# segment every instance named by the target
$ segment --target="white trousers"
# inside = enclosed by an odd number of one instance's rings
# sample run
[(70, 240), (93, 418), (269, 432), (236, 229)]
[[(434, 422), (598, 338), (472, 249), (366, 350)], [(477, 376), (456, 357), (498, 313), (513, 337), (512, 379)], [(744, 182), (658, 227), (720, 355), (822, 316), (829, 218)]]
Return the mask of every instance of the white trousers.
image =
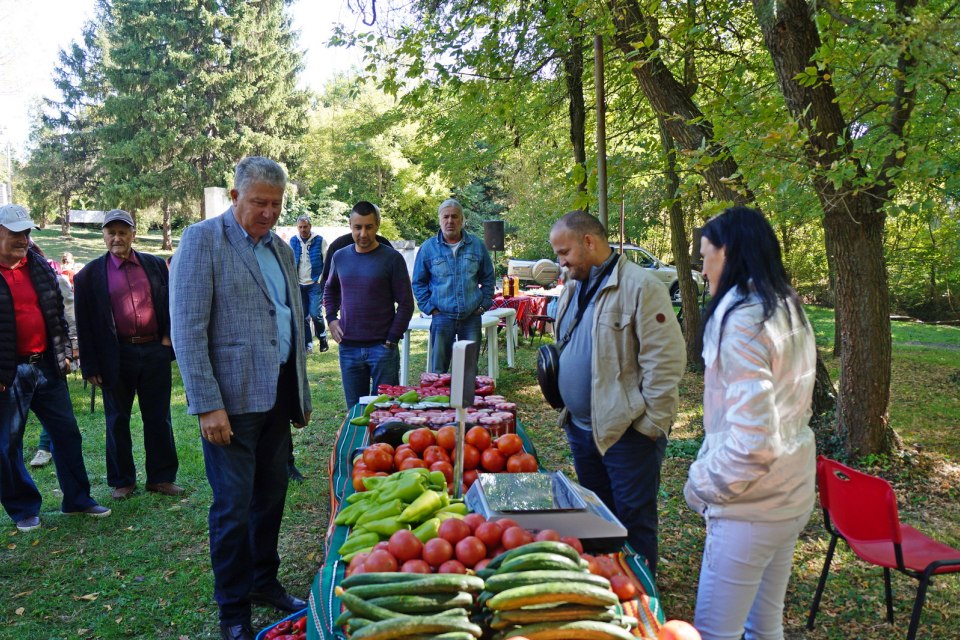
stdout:
[(783, 640), (783, 605), (797, 539), (810, 517), (809, 513), (790, 520), (775, 522), (747, 522), (712, 517), (709, 522), (699, 582), (694, 624), (704, 640), (739, 640), (745, 634), (746, 640)]

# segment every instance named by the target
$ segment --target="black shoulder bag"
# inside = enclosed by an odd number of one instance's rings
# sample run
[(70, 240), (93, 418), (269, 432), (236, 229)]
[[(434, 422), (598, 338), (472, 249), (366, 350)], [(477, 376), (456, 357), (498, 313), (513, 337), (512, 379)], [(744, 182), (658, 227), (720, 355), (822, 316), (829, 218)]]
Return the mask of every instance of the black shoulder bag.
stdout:
[(575, 317), (562, 339), (555, 343), (542, 345), (538, 350), (537, 357), (537, 376), (541, 391), (546, 401), (555, 409), (562, 410), (565, 405), (559, 390), (559, 363), (561, 352), (569, 342), (573, 332), (581, 320), (589, 303), (595, 296), (604, 280), (615, 267), (620, 259), (615, 253), (614, 257), (588, 290), (581, 285), (578, 297), (578, 309)]

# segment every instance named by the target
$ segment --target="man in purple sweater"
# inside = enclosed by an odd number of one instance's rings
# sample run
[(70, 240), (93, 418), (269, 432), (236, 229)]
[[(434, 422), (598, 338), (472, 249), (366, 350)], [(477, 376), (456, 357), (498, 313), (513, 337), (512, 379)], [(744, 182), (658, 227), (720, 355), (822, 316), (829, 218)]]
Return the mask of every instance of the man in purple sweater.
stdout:
[(380, 211), (375, 205), (362, 200), (352, 208), (349, 219), (354, 244), (337, 251), (332, 258), (330, 275), (325, 284), (324, 303), (330, 336), (339, 344), (339, 359), (345, 398), (349, 410), (357, 404), (360, 397), (372, 393), (382, 384), (399, 385), (399, 368), (400, 362), (398, 344), (407, 328), (413, 312), (414, 304), (410, 278), (404, 260), (398, 251), (377, 241), (376, 234), (380, 225)]

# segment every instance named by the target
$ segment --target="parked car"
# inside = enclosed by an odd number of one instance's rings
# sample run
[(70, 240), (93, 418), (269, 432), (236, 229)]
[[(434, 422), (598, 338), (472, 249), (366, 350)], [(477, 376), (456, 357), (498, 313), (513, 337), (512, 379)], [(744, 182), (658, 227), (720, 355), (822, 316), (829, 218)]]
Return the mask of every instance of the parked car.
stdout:
[[(677, 269), (660, 261), (645, 249), (637, 245), (624, 243), (623, 252), (626, 257), (649, 271), (667, 286), (672, 299), (676, 300), (680, 299)], [(705, 288), (705, 281), (701, 273), (695, 270), (690, 270), (697, 288), (698, 295), (702, 295)], [(615, 251), (619, 251), (619, 243), (610, 243), (611, 248)]]

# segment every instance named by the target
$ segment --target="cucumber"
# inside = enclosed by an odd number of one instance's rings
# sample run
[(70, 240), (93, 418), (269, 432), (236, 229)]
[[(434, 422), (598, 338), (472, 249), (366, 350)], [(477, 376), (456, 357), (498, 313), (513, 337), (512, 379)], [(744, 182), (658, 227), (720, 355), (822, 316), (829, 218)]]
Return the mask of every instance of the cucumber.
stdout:
[(400, 595), (379, 597), (371, 599), (368, 602), (374, 605), (397, 612), (421, 615), (444, 611), (454, 607), (465, 607), (473, 604), (473, 596), (465, 591), (454, 594), (420, 595)]
[(352, 635), (352, 640), (391, 640), (417, 634), (439, 634), (458, 631), (468, 633), (478, 638), (482, 635), (482, 629), (464, 618), (445, 616), (410, 616), (402, 618), (379, 621), (365, 626)]
[(366, 599), (394, 595), (413, 595), (466, 592), (475, 593), (482, 591), (484, 582), (479, 577), (456, 574), (438, 574), (432, 575), (418, 574), (422, 579), (409, 582), (404, 582), (355, 586), (350, 588), (346, 591), (358, 597)]
[(527, 544), (506, 552), (506, 556), (496, 567), (492, 567), (497, 558), (495, 558), (488, 564), (488, 568), (498, 568), (507, 561), (516, 557), (533, 553), (552, 553), (563, 556), (574, 562), (578, 563), (581, 559), (579, 555), (575, 549), (566, 543), (550, 541), (541, 541)]
[(497, 573), (496, 570), (488, 569), (490, 568), (487, 568), (476, 571), (476, 575), (482, 579), (486, 580)]
[(407, 614), (399, 613), (374, 605), (348, 592), (344, 592), (340, 596), (341, 601), (345, 607), (356, 615), (363, 618), (377, 621), (378, 620), (409, 617)]
[(496, 575), (485, 580), (485, 591), (496, 593), (512, 588), (548, 582), (576, 582), (590, 584), (603, 588), (610, 588), (609, 580), (602, 576), (576, 571), (542, 571), (534, 570)]
[(342, 626), (346, 625), (349, 620), (355, 617), (350, 610), (345, 610), (337, 618), (334, 623), (335, 626)]
[(531, 609), (524, 609), (498, 612), (489, 625), (494, 629), (504, 629), (514, 625), (527, 625), (545, 622), (559, 622), (589, 620), (609, 622), (619, 621), (620, 615), (606, 607), (601, 607), (577, 605), (561, 605), (555, 607)]
[(595, 621), (576, 621), (577, 622), (542, 623), (525, 626), (513, 630), (502, 636), (505, 640), (510, 638), (521, 637), (531, 640), (635, 640), (634, 636), (629, 632), (617, 626), (603, 622)]
[(541, 584), (518, 587), (502, 591), (487, 602), (489, 608), (497, 610), (513, 610), (532, 605), (554, 603), (572, 603), (593, 606), (612, 606), (620, 603), (618, 598), (611, 590), (584, 583), (552, 582)]
[(575, 561), (558, 554), (543, 552), (535, 552), (507, 559), (497, 571), (497, 575), (502, 575), (508, 573), (528, 571), (559, 571), (580, 572), (579, 558)]
[(365, 626), (369, 625), (373, 623), (373, 621), (365, 619), (359, 618), (352, 618), (348, 621), (347, 626), (348, 632), (352, 634), (357, 630)]
[(473, 640), (474, 636), (467, 632), (449, 632), (437, 635), (431, 634), (421, 634), (407, 635), (402, 637), (402, 640)]
[(345, 589), (355, 586), (374, 584), (382, 584), (402, 582), (410, 582), (423, 579), (426, 574), (422, 574), (391, 572), (372, 572), (370, 573), (359, 573), (345, 578), (341, 581), (340, 586)]

